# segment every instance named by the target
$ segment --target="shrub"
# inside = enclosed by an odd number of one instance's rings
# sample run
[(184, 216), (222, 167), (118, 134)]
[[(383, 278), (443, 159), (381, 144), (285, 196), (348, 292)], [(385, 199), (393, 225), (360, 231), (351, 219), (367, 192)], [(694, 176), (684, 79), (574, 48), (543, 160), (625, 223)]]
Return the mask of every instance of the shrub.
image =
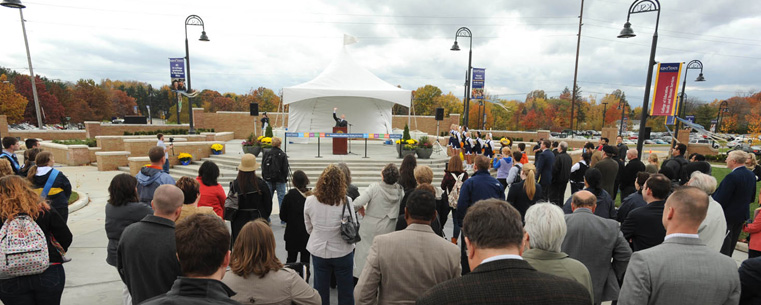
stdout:
[(411, 138), (408, 125), (406, 123), (404, 128), (403, 135), (403, 140), (407, 140), (411, 139)]
[[(124, 131), (124, 135), (128, 136), (137, 135), (156, 135), (160, 133), (167, 135), (187, 135), (189, 130), (183, 129), (175, 129), (161, 129), (146, 131), (142, 131), (130, 132)], [(207, 132), (215, 132), (214, 128), (210, 129), (198, 128), (196, 130), (196, 134)]]
[(266, 128), (265, 133), (265, 137), (273, 138), (271, 137), (273, 137), (273, 133), (271, 125), (268, 125)]
[(423, 148), (432, 148), (434, 144), (430, 143), (428, 136), (421, 136), (423, 137), (419, 138), (419, 142), (418, 147)]
[(90, 138), (86, 138), (88, 139), (81, 140), (77, 139), (71, 140), (53, 140), (52, 142), (54, 143), (66, 145), (86, 145), (89, 147), (97, 147), (97, 143), (96, 139)]

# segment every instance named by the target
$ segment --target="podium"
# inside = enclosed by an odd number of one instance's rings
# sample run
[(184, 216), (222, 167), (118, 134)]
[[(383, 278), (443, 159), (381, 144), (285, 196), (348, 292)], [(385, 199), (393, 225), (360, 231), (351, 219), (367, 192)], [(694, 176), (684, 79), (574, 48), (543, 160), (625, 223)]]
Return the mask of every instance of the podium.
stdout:
[[(348, 139), (346, 138), (334, 138), (332, 139), (333, 143), (333, 154), (336, 155), (346, 155), (347, 153), (347, 147)], [(347, 127), (333, 127), (333, 133), (341, 133), (346, 134), (347, 132)]]

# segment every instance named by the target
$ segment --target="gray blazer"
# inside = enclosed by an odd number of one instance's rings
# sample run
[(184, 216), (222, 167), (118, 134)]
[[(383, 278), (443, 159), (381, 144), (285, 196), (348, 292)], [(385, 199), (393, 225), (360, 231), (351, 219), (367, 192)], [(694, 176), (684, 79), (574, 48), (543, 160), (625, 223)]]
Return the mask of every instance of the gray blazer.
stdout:
[(578, 208), (571, 214), (565, 215), (567, 226), (567, 233), (562, 245), (562, 251), (566, 253), (571, 257), (582, 262), (588, 269), (593, 282), (595, 295), (594, 300), (596, 304), (606, 301), (617, 299), (619, 291), (618, 279), (622, 279), (632, 252), (622, 233), (616, 220), (603, 218), (593, 214), (590, 209)]
[(733, 259), (705, 246), (700, 239), (687, 237), (673, 237), (666, 240), (660, 245), (634, 253), (629, 264), (618, 301), (622, 305), (635, 304), (639, 305), (644, 304), (654, 305), (667, 304), (738, 304), (740, 296), (740, 281), (736, 263)]

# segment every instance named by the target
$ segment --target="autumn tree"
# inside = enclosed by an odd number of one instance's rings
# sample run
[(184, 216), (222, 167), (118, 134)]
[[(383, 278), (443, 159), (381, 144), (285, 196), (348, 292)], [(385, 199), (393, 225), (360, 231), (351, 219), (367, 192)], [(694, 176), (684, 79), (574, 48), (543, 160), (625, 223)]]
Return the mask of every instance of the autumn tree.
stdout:
[(426, 86), (420, 87), (413, 91), (413, 99), (412, 101), (414, 113), (417, 115), (424, 115), (429, 116), (435, 114), (435, 108), (438, 108), (439, 106), (436, 102), (437, 97), (441, 96), (442, 92), (438, 87), (431, 85), (424, 85)]
[[(92, 80), (79, 79), (73, 89), (72, 95), (78, 108), (80, 108), (85, 112), (80, 114), (82, 120), (110, 120), (113, 114), (113, 106), (105, 90), (99, 86)], [(72, 113), (72, 119), (74, 116)]]
[(280, 104), (280, 98), (273, 90), (263, 87), (258, 87), (257, 89), (251, 90), (250, 94), (254, 97), (254, 102), (259, 103), (259, 112), (273, 112), (277, 111)]
[(13, 124), (21, 122), (24, 118), (24, 114), (28, 101), (24, 96), (16, 92), (14, 84), (7, 82), (7, 75), (3, 73), (0, 77), (0, 102), (0, 114), (6, 115), (8, 122)]
[[(38, 76), (36, 76), (36, 82), (37, 95), (40, 105), (43, 124), (58, 124), (64, 122), (65, 112), (63, 107), (59, 102), (57, 98), (49, 93), (46, 88), (42, 79)], [(14, 82), (17, 92), (24, 96), (29, 102), (26, 106), (24, 114), (24, 121), (36, 124), (37, 120), (36, 110), (32, 88), (32, 83), (28, 77), (17, 77)]]
[(121, 90), (117, 89), (109, 90), (109, 98), (113, 108), (113, 112), (115, 116), (122, 117), (126, 115), (132, 115), (136, 114), (133, 107), (137, 106), (136, 99), (127, 95), (127, 93)]

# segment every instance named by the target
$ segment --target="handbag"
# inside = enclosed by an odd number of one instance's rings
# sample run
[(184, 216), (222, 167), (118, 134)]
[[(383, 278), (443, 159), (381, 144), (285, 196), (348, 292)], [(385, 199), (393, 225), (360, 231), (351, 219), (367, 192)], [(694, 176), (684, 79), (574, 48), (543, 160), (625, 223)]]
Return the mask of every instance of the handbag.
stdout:
[(234, 219), (239, 207), (238, 194), (234, 190), (234, 184), (233, 186), (234, 181), (231, 181), (227, 197), (225, 201), (224, 212), (224, 220), (232, 221)]
[(341, 236), (347, 243), (352, 244), (362, 241), (358, 231), (359, 231), (360, 225), (358, 221), (358, 216), (355, 210), (355, 217), (352, 217), (350, 212), (347, 217), (346, 214), (346, 207), (350, 202), (347, 197), (346, 202), (343, 207), (342, 213), (342, 217), (340, 229)]

